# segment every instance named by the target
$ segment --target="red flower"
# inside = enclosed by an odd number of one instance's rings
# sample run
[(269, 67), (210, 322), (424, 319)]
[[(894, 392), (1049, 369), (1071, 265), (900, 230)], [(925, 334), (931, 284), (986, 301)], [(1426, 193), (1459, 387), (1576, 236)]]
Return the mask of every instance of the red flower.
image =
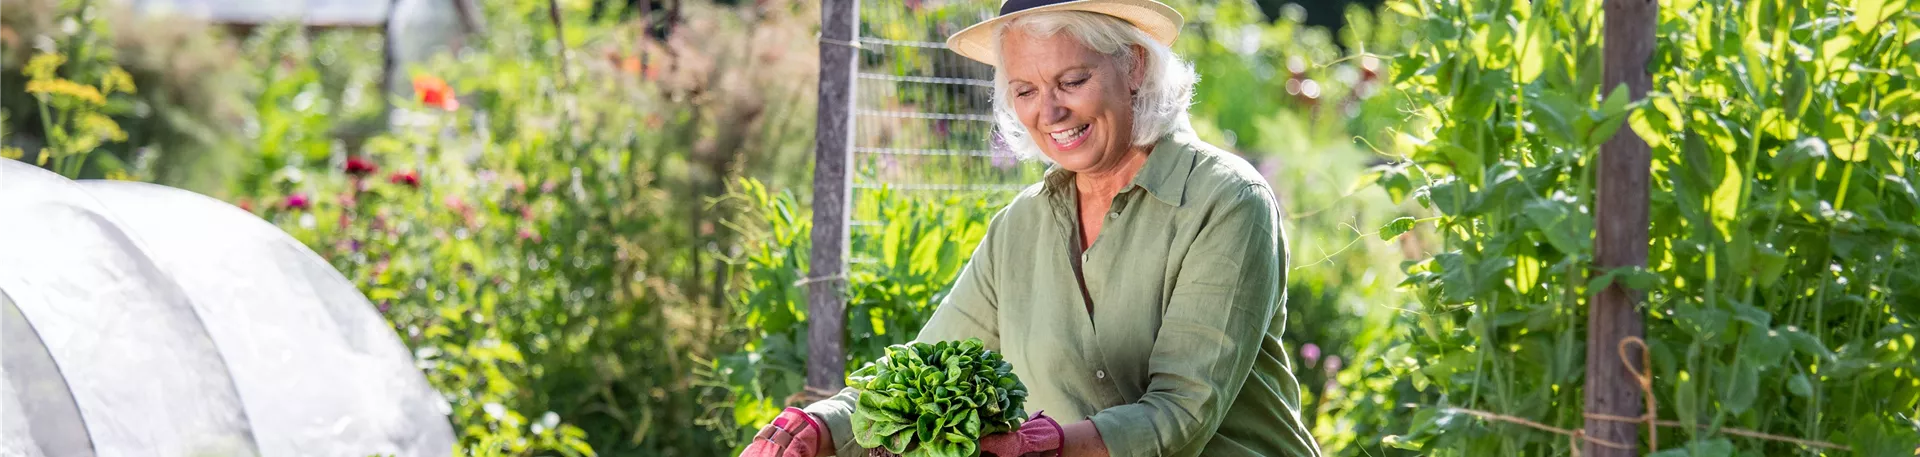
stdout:
[(417, 172), (410, 170), (390, 174), (389, 181), (394, 184), (398, 184), (407, 186), (411, 188), (418, 188), (420, 184)]
[(344, 171), (350, 175), (359, 176), (367, 175), (375, 172), (379, 169), (372, 161), (360, 156), (352, 156), (347, 159), (344, 165)]
[(453, 111), (459, 109), (459, 103), (451, 87), (442, 79), (432, 76), (423, 75), (416, 77), (413, 81), (414, 90), (423, 104), (449, 111)]
[(287, 196), (284, 202), (284, 206), (289, 209), (296, 210), (301, 210), (308, 209), (310, 205), (309, 199), (302, 193), (295, 193)]
[(254, 210), (253, 205), (251, 200), (247, 199), (242, 199), (238, 201), (237, 206), (242, 209), (249, 212), (253, 212)]

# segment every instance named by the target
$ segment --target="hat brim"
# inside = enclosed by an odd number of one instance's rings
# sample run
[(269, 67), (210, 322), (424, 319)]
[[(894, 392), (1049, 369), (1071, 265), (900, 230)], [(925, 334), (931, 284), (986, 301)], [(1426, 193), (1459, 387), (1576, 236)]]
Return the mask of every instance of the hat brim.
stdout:
[(995, 33), (1001, 24), (1024, 15), (1053, 11), (1084, 11), (1108, 15), (1127, 21), (1162, 44), (1171, 46), (1176, 38), (1184, 20), (1181, 14), (1169, 6), (1154, 0), (1078, 0), (1036, 7), (1007, 14), (973, 25), (951, 36), (947, 41), (948, 48), (967, 58), (997, 67), (999, 63), (997, 47), (993, 43)]

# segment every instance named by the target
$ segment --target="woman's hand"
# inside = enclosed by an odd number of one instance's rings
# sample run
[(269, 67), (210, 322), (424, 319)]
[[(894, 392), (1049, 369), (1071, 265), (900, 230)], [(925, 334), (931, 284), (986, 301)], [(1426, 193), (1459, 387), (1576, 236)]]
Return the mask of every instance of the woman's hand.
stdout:
[(819, 457), (822, 444), (827, 440), (828, 432), (814, 417), (797, 408), (788, 408), (768, 425), (756, 434), (752, 443), (742, 452), (741, 457)]
[(1053, 419), (1040, 412), (1024, 423), (1016, 430), (986, 436), (980, 440), (980, 450), (983, 456), (1006, 457), (1020, 457), (1035, 453), (1047, 456), (1058, 456), (1065, 443), (1065, 433), (1063, 428)]

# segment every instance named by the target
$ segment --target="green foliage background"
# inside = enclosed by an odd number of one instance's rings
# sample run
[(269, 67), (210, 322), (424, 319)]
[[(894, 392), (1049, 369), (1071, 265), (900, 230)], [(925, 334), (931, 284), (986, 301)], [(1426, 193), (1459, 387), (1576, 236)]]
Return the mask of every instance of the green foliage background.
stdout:
[[(1435, 455), (1568, 454), (1568, 439), (1512, 424), (1481, 422), (1442, 407), (1484, 409), (1566, 428), (1582, 427), (1586, 303), (1592, 292), (1613, 283), (1644, 291), (1651, 374), (1658, 416), (1681, 424), (1660, 429), (1659, 456), (1801, 455), (1839, 452), (1727, 434), (1728, 427), (1850, 445), (1855, 455), (1911, 455), (1920, 444), (1914, 342), (1920, 334), (1919, 256), (1920, 199), (1913, 190), (1917, 121), (1911, 77), (1920, 67), (1920, 14), (1900, 1), (1754, 1), (1661, 3), (1657, 47), (1649, 64), (1654, 89), (1644, 101), (1629, 103), (1623, 89), (1602, 86), (1600, 1), (1418, 1), (1391, 4), (1393, 14), (1418, 20), (1429, 38), (1395, 59), (1396, 77), (1413, 115), (1404, 155), (1379, 181), (1390, 194), (1417, 202), (1436, 213), (1441, 252), (1407, 264), (1408, 280), (1422, 304), (1401, 321), (1408, 336), (1386, 352), (1390, 373), (1413, 380), (1419, 399), (1412, 430), (1389, 443)], [(1650, 249), (1647, 267), (1591, 272), (1595, 160), (1601, 143), (1615, 132), (1639, 136), (1653, 147)]]
[[(1837, 442), (1870, 455), (1910, 455), (1920, 435), (1914, 356), (1920, 197), (1913, 191), (1920, 6), (1901, 0), (1749, 0), (1663, 3), (1652, 96), (1631, 104), (1599, 84), (1599, 0), (1403, 0), (1349, 10), (1339, 33), (1304, 26), (1304, 9), (1286, 6), (1269, 18), (1253, 0), (1172, 1), (1190, 22), (1176, 48), (1202, 75), (1192, 115), (1200, 135), (1257, 163), (1286, 207), (1291, 259), (1286, 337), (1313, 433), (1334, 456), (1569, 454), (1565, 438), (1446, 412), (1448, 407), (1479, 408), (1576, 429), (1581, 420), (1585, 296), (1609, 282), (1645, 289), (1658, 414), (1696, 427), (1662, 429), (1661, 455), (1797, 455), (1823, 452), (1727, 435), (1727, 426)], [(727, 455), (800, 393), (806, 359), (806, 278), (818, 12), (813, 2), (687, 2), (677, 10), (595, 16), (592, 0), (480, 2), (488, 30), (454, 53), (404, 72), (447, 81), (461, 107), (435, 109), (406, 87), (380, 91), (381, 36), (371, 31), (262, 26), (240, 35), (193, 21), (146, 19), (88, 0), (5, 0), (0, 25), (0, 152), (34, 161), (41, 150), (75, 149), (73, 176), (157, 181), (223, 197), (279, 225), (331, 261), (377, 303), (451, 405), (462, 455)], [(940, 300), (1010, 192), (925, 192), (886, 188), (857, 191), (851, 252), (846, 361), (849, 370), (908, 340)], [(1653, 256), (1649, 268), (1590, 274), (1592, 166), (1599, 142), (1617, 130), (1654, 144)], [(863, 1), (863, 36), (934, 42), (978, 17), (980, 4)], [(950, 183), (1034, 181), (1037, 165), (862, 161), (860, 178)], [(107, 91), (99, 105), (26, 92), (28, 59), (51, 52), (68, 58), (53, 76), (98, 89), (121, 68), (139, 90)], [(980, 94), (898, 90), (872, 95), (883, 108), (952, 112), (982, 109)], [(899, 123), (872, 129), (873, 141), (946, 140), (985, 150), (981, 128)], [(974, 78), (924, 53), (862, 54), (864, 72)], [(40, 109), (104, 116), (127, 135), (117, 140), (101, 123), (62, 137), (46, 132)], [(547, 21), (550, 4), (559, 4), (564, 34)]]

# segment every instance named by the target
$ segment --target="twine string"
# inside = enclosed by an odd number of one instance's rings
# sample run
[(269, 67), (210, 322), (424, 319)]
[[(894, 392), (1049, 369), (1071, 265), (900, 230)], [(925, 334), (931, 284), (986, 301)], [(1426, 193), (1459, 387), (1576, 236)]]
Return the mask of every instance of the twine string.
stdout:
[[(1634, 378), (1644, 397), (1646, 411), (1638, 417), (1632, 417), (1598, 413), (1584, 413), (1583, 417), (1592, 420), (1641, 424), (1648, 430), (1650, 451), (1658, 449), (1657, 427), (1685, 428), (1689, 426), (1678, 421), (1658, 419), (1650, 371), (1645, 366), (1650, 359), (1650, 351), (1644, 339), (1630, 336), (1621, 340), (1616, 347), (1622, 364)], [(1584, 430), (1562, 428), (1515, 416), (1467, 408), (1449, 407), (1442, 410), (1449, 413), (1465, 414), (1485, 420), (1515, 424), (1568, 437), (1574, 456), (1580, 456), (1581, 441), (1610, 448), (1626, 450), (1633, 449), (1631, 445), (1586, 435)], [(1853, 451), (1849, 446), (1823, 441), (1806, 439), (1735, 428), (1720, 428), (1717, 432), (1743, 437), (1789, 443), (1807, 447)], [(1641, 357), (1639, 365), (1634, 364), (1629, 356), (1629, 345), (1638, 345)], [(1707, 429), (1705, 424), (1693, 424), (1694, 428)]]

